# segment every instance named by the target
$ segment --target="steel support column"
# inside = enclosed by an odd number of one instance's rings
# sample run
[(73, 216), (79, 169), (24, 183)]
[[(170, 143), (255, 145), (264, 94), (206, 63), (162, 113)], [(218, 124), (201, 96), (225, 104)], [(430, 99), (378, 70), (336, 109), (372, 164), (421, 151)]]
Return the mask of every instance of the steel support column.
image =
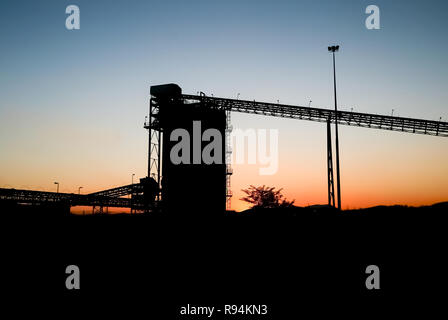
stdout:
[[(147, 123), (145, 123), (145, 128), (148, 129), (149, 140), (148, 163), (148, 177), (153, 177), (158, 184), (159, 190), (161, 189), (161, 138), (162, 134), (159, 123), (159, 105), (156, 99), (151, 98), (149, 106), (149, 119)], [(157, 195), (157, 200), (160, 200), (160, 191)]]
[(330, 119), (328, 119), (327, 124), (327, 157), (328, 179), (328, 202), (329, 206), (335, 206), (334, 187), (333, 163), (332, 154), (332, 148), (331, 127), (331, 123)]

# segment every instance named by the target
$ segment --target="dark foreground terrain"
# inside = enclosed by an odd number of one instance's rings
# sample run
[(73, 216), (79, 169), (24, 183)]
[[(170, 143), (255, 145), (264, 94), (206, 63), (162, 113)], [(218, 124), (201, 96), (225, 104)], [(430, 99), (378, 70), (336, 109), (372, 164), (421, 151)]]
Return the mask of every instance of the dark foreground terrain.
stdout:
[[(269, 308), (269, 315), (255, 317), (214, 315), (212, 319), (290, 319), (302, 316), (311, 311), (315, 318), (337, 316), (364, 318), (363, 314), (383, 316), (386, 308), (397, 315), (427, 306), (422, 303), (430, 298), (435, 309), (446, 298), (446, 255), (448, 202), (427, 207), (413, 208), (397, 206), (338, 212), (326, 207), (318, 207), (250, 210), (214, 218), (192, 218), (194, 213), (187, 210), (176, 219), (162, 216), (129, 215), (99, 216), (38, 215), (6, 213), (2, 224), (4, 231), (4, 277), (9, 299), (16, 302), (29, 296), (41, 306), (57, 303), (74, 313), (99, 315), (122, 312), (128, 319), (139, 313), (150, 319), (206, 319), (206, 316), (187, 317), (179, 314), (180, 308), (188, 304), (221, 307), (225, 304), (266, 304)], [(77, 264), (81, 273), (81, 290), (68, 291), (65, 286), (65, 267)], [(367, 265), (377, 265), (381, 272), (381, 290), (367, 290), (365, 286)], [(366, 313), (357, 313), (360, 307)]]

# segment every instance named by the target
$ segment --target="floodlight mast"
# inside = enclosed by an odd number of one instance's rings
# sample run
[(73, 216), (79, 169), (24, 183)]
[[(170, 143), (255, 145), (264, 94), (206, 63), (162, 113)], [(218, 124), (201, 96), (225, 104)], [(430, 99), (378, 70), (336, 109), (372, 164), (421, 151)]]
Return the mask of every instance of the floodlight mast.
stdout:
[(335, 60), (335, 54), (339, 49), (339, 45), (335, 45), (337, 46), (330, 46), (328, 47), (328, 51), (332, 53), (333, 58), (334, 92), (335, 115), (335, 136), (336, 142), (335, 140), (336, 156), (336, 162), (337, 196), (337, 205), (339, 210), (341, 210), (341, 198), (340, 179), (340, 175), (339, 152), (339, 147), (338, 126), (338, 122), (337, 99), (336, 81)]

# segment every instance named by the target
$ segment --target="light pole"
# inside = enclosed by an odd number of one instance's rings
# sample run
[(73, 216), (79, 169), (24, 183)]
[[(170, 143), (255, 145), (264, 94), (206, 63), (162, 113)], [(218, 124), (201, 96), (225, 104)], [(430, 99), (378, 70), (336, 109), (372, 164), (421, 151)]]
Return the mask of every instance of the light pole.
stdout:
[(335, 62), (335, 54), (339, 49), (339, 45), (335, 45), (337, 46), (330, 46), (328, 47), (328, 51), (332, 53), (333, 58), (333, 62), (334, 84), (334, 93), (335, 115), (335, 131), (336, 141), (335, 145), (336, 149), (336, 160), (337, 182), (337, 197), (338, 203), (337, 205), (339, 210), (341, 210), (341, 199), (340, 178), (340, 174), (339, 153), (339, 149), (338, 126), (338, 122), (337, 99), (336, 81)]
[(136, 174), (132, 174), (132, 181), (131, 179), (132, 183), (131, 183), (133, 186), (134, 182), (133, 184), (133, 179), (135, 175)]
[(80, 195), (80, 191), (83, 187), (81, 185), (78, 189), (78, 195)]
[(308, 106), (310, 109), (312, 101), (313, 100), (309, 100), (309, 104)]
[(57, 193), (59, 193), (59, 182), (55, 182), (53, 183), (57, 185)]

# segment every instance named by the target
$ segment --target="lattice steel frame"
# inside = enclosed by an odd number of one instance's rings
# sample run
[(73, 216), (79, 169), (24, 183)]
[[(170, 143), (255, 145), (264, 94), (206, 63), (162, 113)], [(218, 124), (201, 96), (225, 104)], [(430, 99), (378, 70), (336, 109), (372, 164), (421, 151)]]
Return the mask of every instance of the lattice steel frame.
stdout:
[(334, 181), (333, 165), (332, 148), (331, 127), (331, 119), (327, 119), (327, 155), (328, 187), (328, 205), (334, 207), (335, 205)]
[[(279, 117), (321, 122), (327, 122), (327, 151), (328, 201), (330, 206), (335, 206), (334, 182), (332, 153), (331, 132), (331, 124), (337, 122), (338, 124), (345, 125), (403, 132), (448, 137), (448, 122), (380, 115), (366, 113), (352, 112), (328, 109), (306, 107), (253, 101), (213, 97), (209, 97), (202, 94), (200, 96), (183, 94), (183, 98), (189, 100), (207, 102), (209, 106), (222, 110), (226, 110), (229, 115), (231, 111), (245, 113)], [(226, 186), (227, 192), (226, 196), (230, 193), (230, 181), (227, 180)], [(227, 197), (226, 205), (230, 206), (230, 197)]]
[[(183, 95), (183, 99), (198, 100), (204, 99), (217, 108), (227, 110), (234, 112), (238, 112), (288, 118), (321, 122), (326, 122), (330, 117), (331, 123), (335, 123), (335, 111), (330, 109), (317, 108), (262, 102), (212, 97), (205, 96)], [(390, 116), (356, 112), (342, 111), (338, 110), (337, 114), (338, 124), (345, 125), (404, 132), (446, 137), (448, 137), (448, 122), (410, 118)]]
[[(144, 128), (148, 130), (148, 177), (154, 178), (158, 184), (159, 190), (161, 190), (161, 157), (162, 145), (161, 141), (162, 137), (162, 132), (159, 121), (159, 105), (156, 99), (151, 98), (149, 104), (149, 114), (148, 121), (144, 123)], [(160, 191), (157, 195), (157, 201), (159, 201), (161, 196)]]

